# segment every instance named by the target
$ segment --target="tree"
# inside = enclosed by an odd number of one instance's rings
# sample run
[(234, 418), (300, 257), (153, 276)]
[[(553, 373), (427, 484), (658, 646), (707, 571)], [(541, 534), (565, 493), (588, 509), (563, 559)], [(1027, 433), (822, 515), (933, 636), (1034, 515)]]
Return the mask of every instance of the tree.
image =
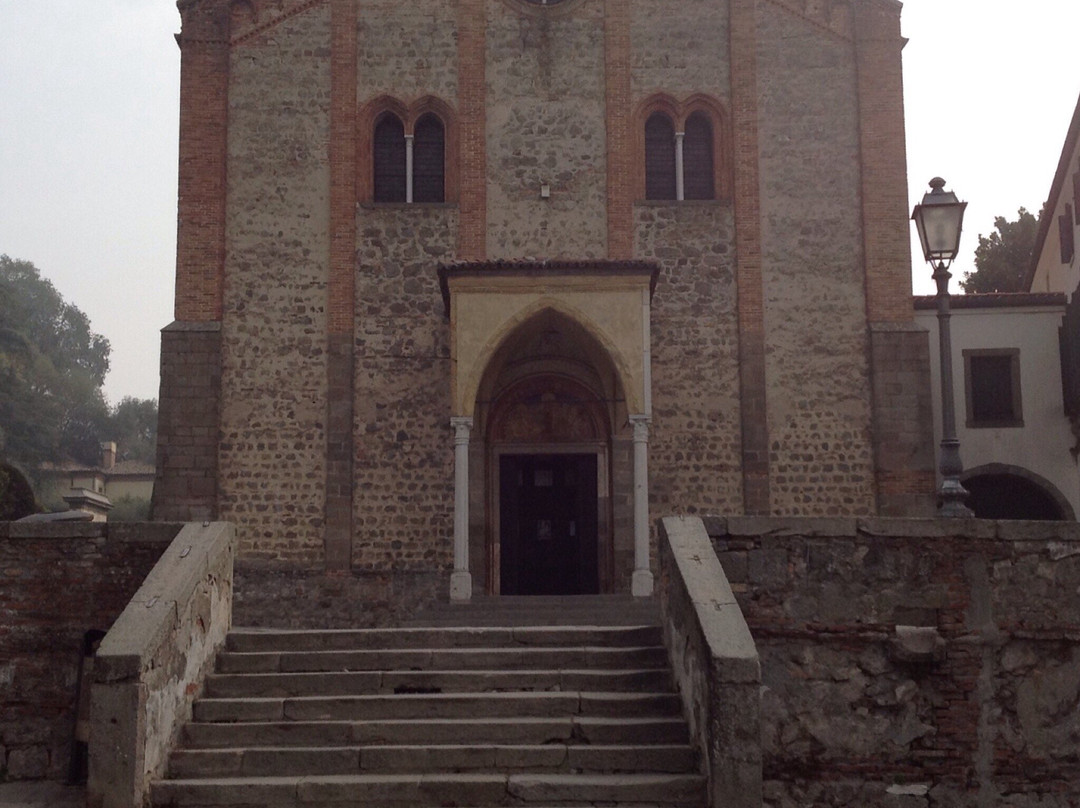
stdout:
[(91, 330), (89, 320), (81, 310), (65, 301), (49, 280), (42, 278), (39, 270), (31, 263), (0, 254), (0, 450), (2, 454), (29, 469), (50, 462), (72, 459), (88, 465), (100, 463), (100, 439), (110, 415), (100, 388), (109, 367), (109, 340)]
[(129, 396), (123, 398), (110, 415), (107, 434), (104, 440), (115, 440), (117, 444), (118, 460), (133, 460), (153, 465), (156, 461), (156, 439), (158, 412), (156, 399), (139, 399)]
[(1038, 233), (1038, 219), (1021, 206), (1016, 221), (1009, 221), (1004, 217), (995, 217), (995, 232), (988, 237), (979, 234), (979, 244), (975, 251), (975, 272), (966, 272), (959, 284), (966, 293), (1005, 292), (1024, 292), (1024, 282)]

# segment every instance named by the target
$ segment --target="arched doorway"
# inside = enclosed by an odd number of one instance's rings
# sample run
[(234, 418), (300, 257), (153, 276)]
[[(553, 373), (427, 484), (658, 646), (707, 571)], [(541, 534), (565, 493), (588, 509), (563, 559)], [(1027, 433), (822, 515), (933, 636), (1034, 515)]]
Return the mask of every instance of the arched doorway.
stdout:
[(491, 360), (477, 402), (482, 457), (487, 519), (486, 531), (487, 591), (504, 595), (572, 595), (610, 591), (613, 587), (614, 521), (632, 519), (631, 513), (617, 513), (612, 504), (613, 478), (630, 479), (630, 452), (617, 449), (630, 446), (626, 427), (626, 406), (615, 368), (601, 345), (579, 324), (563, 313), (547, 308), (512, 332)]
[(1068, 502), (1052, 484), (1037, 475), (1019, 467), (1003, 464), (992, 464), (967, 471), (961, 481), (969, 493), (967, 504), (977, 518), (992, 519), (1056, 521), (1072, 520), (1074, 516)]

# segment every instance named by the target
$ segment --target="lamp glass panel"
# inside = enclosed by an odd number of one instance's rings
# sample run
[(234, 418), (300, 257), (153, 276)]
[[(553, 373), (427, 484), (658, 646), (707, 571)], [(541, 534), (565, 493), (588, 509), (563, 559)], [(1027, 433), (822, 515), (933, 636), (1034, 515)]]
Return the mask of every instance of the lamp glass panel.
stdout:
[(953, 259), (958, 251), (964, 205), (959, 204), (933, 205), (925, 204), (920, 207), (920, 216), (916, 219), (924, 251), (927, 257)]

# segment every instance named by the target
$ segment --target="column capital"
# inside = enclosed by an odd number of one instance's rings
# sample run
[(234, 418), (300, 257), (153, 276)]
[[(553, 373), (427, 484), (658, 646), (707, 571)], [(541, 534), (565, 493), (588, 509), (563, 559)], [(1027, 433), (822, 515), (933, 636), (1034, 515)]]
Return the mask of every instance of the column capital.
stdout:
[(633, 428), (633, 440), (636, 442), (647, 442), (649, 437), (649, 433), (651, 422), (651, 418), (643, 414), (630, 415), (628, 419)]
[(465, 416), (455, 416), (450, 419), (450, 424), (455, 433), (454, 438), (456, 444), (466, 444), (469, 442), (471, 430), (473, 426), (473, 418)]

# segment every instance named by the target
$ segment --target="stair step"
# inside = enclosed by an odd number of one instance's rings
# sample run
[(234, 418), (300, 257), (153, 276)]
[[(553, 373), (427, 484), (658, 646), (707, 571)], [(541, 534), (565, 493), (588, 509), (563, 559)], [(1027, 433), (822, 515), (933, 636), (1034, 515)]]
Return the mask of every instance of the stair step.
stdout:
[(369, 746), (243, 748), (184, 750), (174, 753), (170, 761), (170, 775), (175, 778), (235, 777), (348, 774), (375, 772), (396, 773), (411, 771), (441, 772), (552, 771), (577, 772), (649, 772), (684, 773), (693, 771), (695, 760), (693, 749), (688, 745), (608, 745), (600, 746), (568, 744), (501, 745), (475, 745)]
[(611, 648), (601, 646), (508, 648), (379, 649), (375, 650), (231, 651), (221, 653), (218, 658), (218, 671), (222, 673), (367, 671), (406, 670), (456, 670), (479, 669), (487, 670), (560, 669), (612, 669), (665, 667), (668, 663), (666, 650), (657, 643), (644, 646), (626, 646)]
[(701, 775), (677, 774), (435, 774), (371, 775), (333, 775), (285, 777), (181, 779), (153, 782), (151, 792), (153, 804), (158, 808), (217, 806), (221, 805), (300, 806), (308, 807), (376, 804), (385, 808), (456, 805), (495, 806), (529, 804), (649, 803), (667, 806), (702, 806), (705, 801), (705, 781)]
[(627, 718), (620, 717), (561, 716), (557, 717), (352, 721), (286, 721), (231, 723), (193, 722), (185, 726), (183, 735), (186, 748), (219, 748), (265, 746), (347, 746), (371, 744), (388, 745), (431, 744), (587, 744), (598, 745), (621, 744), (685, 744), (689, 742), (687, 725), (681, 716)]
[(360, 695), (377, 693), (519, 691), (569, 691), (573, 690), (670, 692), (673, 688), (670, 672), (664, 668), (617, 670), (584, 670), (533, 669), (518, 671), (493, 670), (416, 671), (412, 670), (229, 674), (212, 674), (206, 680), (206, 696), (213, 698), (252, 696)]
[(662, 644), (662, 633), (658, 625), (604, 627), (599, 626), (451, 627), (422, 627), (383, 629), (308, 630), (234, 629), (228, 636), (227, 649), (231, 651), (300, 651), (413, 649), (554, 646), (637, 646)]
[(676, 693), (618, 693), (556, 692), (505, 692), (306, 697), (199, 699), (194, 706), (194, 720), (207, 722), (357, 720), (448, 718), (502, 718), (515, 716), (532, 717), (570, 715), (609, 716), (678, 715), (681, 710), (681, 701)]

